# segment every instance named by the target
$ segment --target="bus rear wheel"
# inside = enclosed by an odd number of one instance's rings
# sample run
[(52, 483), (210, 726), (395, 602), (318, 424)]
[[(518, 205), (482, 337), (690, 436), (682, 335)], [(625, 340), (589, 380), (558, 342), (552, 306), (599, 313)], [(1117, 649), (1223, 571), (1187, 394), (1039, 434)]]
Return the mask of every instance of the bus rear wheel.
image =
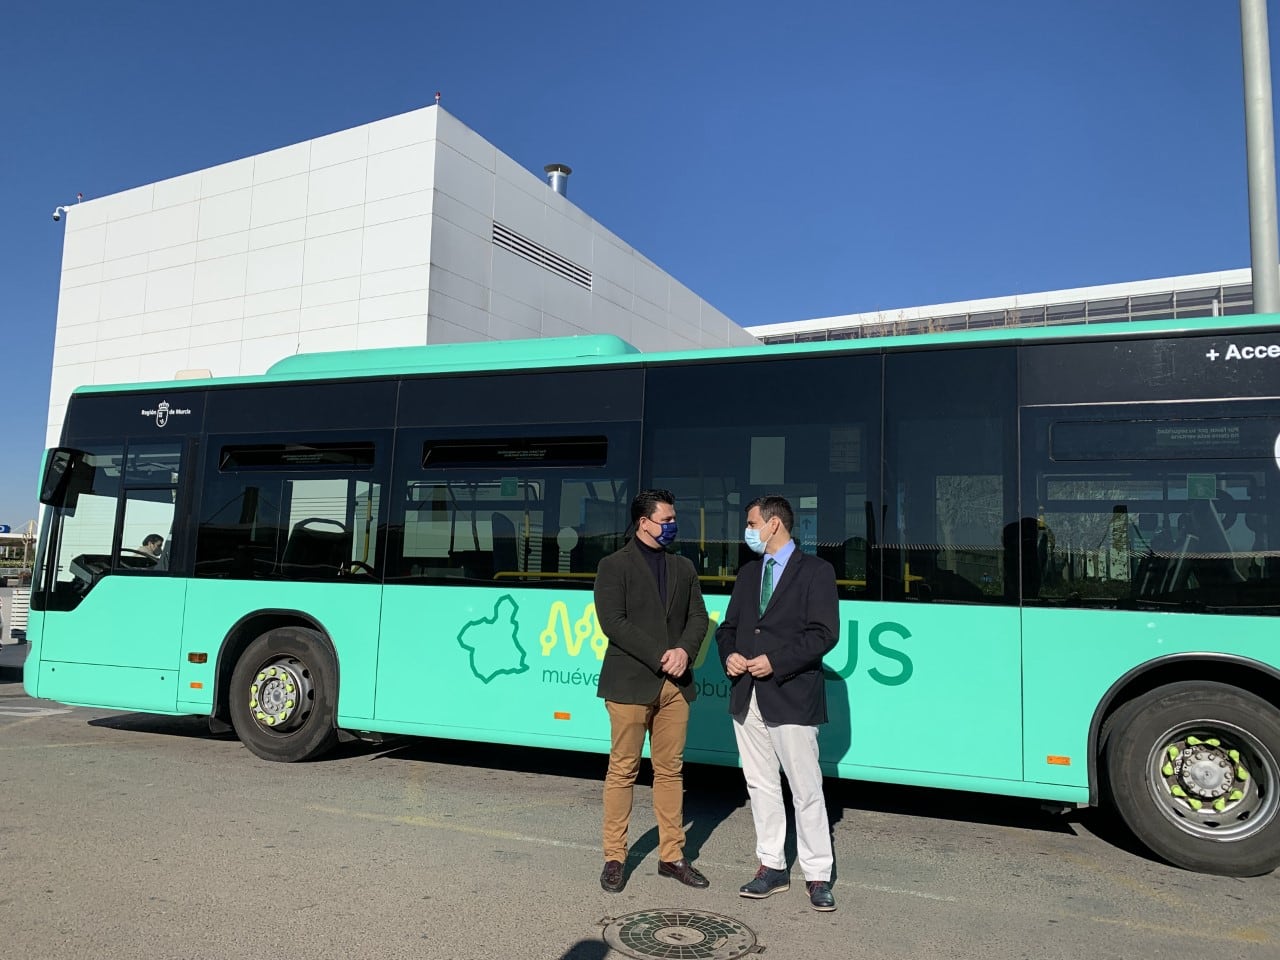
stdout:
[(1154, 853), (1173, 864), (1193, 871), (1231, 876), (1257, 876), (1280, 867), (1280, 710), (1257, 696), (1229, 685), (1209, 682), (1180, 682), (1153, 690), (1123, 705), (1109, 722), (1104, 755), (1110, 799), (1130, 831)]
[(266, 632), (250, 643), (233, 669), (230, 690), (230, 710), (235, 733), (252, 752), (263, 759), (280, 762), (296, 762), (316, 758), (331, 748), (338, 738), (336, 728), (337, 670), (333, 658), (318, 631), (295, 627), (281, 627)]

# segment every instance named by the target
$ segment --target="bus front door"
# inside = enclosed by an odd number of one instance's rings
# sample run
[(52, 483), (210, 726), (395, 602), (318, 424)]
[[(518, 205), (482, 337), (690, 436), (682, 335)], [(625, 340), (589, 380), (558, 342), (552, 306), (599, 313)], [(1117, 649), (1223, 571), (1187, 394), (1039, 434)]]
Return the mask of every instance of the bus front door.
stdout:
[(166, 712), (175, 711), (178, 661), (186, 581), (168, 576), (182, 444), (138, 444), (105, 445), (79, 455), (72, 482), (51, 511), (40, 583), (33, 598), (41, 626), (35, 661), (28, 671), (35, 670), (34, 692), (39, 696), (70, 703)]

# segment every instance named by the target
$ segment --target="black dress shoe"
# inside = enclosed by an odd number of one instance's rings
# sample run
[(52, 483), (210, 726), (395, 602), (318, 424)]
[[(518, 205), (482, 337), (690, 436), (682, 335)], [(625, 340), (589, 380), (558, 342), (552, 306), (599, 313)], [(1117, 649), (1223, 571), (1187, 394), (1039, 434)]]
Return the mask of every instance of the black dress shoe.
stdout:
[(672, 862), (660, 861), (658, 868), (659, 875), (675, 878), (685, 885), (696, 888), (705, 888), (709, 886), (709, 880), (685, 859)]
[(600, 879), (601, 888), (611, 893), (620, 893), (625, 885), (625, 874), (622, 862), (615, 860), (610, 860), (605, 863)]
[(770, 868), (761, 863), (754, 878), (740, 888), (740, 896), (753, 899), (763, 899), (775, 893), (782, 892), (789, 890), (789, 874), (787, 870)]
[(827, 912), (834, 911), (836, 907), (829, 883), (825, 881), (808, 881), (807, 886), (811, 905), (816, 911)]

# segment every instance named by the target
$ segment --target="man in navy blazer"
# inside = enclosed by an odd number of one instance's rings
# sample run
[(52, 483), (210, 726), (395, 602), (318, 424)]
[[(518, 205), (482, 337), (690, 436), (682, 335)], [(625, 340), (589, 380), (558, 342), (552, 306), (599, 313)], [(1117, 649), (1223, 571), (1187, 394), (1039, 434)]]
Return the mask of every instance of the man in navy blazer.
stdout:
[(838, 594), (834, 570), (828, 562), (798, 550), (790, 536), (795, 516), (786, 498), (768, 495), (749, 503), (744, 541), (764, 559), (745, 564), (739, 571), (726, 613), (716, 635), (721, 662), (732, 681), (730, 708), (755, 824), (759, 865), (756, 876), (739, 890), (743, 897), (760, 899), (790, 888), (785, 854), (786, 818), (779, 767), (786, 773), (796, 813), (798, 860), (806, 880), (811, 906), (823, 912), (836, 909), (830, 886), (833, 856), (819, 757), (817, 727), (827, 721), (822, 657), (836, 645), (839, 634)]

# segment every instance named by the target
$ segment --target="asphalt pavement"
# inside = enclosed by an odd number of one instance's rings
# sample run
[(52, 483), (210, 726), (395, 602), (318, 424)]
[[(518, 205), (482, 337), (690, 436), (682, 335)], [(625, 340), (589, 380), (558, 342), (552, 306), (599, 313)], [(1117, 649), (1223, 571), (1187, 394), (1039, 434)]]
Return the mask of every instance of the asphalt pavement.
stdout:
[(868, 783), (827, 783), (837, 860), (836, 913), (814, 913), (794, 870), (792, 890), (758, 902), (736, 896), (755, 868), (752, 822), (738, 770), (690, 765), (686, 774), (687, 853), (712, 882), (709, 890), (693, 891), (656, 874), (656, 836), (647, 781), (637, 787), (627, 887), (616, 896), (600, 890), (599, 816), (604, 757), (426, 739), (345, 745), (327, 760), (291, 766), (260, 761), (233, 738), (210, 736), (202, 720), (72, 708), (25, 697), (17, 680), (0, 678), (0, 957), (18, 960), (342, 958), (532, 958), (586, 960), (620, 957), (601, 942), (605, 923), (641, 912), (698, 909), (728, 917), (750, 929), (768, 958), (979, 958), (983, 960), (1227, 956), (1235, 960), (1280, 958), (1279, 876), (1239, 879), (1194, 875), (1151, 860), (1094, 811), (1052, 816), (1033, 802)]

